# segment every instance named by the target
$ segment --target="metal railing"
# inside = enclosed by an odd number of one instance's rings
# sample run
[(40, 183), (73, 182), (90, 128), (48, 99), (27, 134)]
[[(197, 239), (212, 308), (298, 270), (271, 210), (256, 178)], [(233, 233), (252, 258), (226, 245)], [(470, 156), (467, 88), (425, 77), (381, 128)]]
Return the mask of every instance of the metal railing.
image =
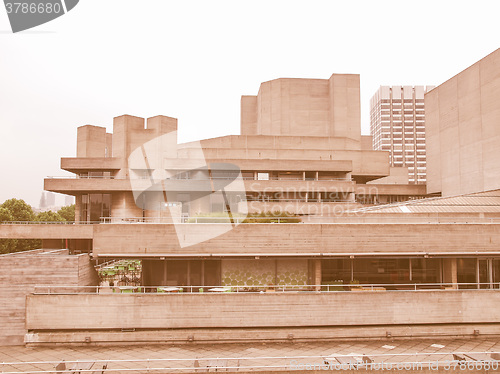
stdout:
[(74, 224), (81, 225), (85, 225), (98, 224), (102, 222), (100, 221), (0, 221), (0, 225), (14, 225), (18, 224), (25, 225), (76, 225)]
[(362, 212), (354, 212), (352, 213), (340, 211), (336, 216), (334, 211), (334, 215), (330, 216), (313, 215), (307, 216), (294, 216), (286, 217), (278, 216), (260, 217), (232, 215), (232, 219), (228, 217), (192, 216), (156, 217), (100, 217), (100, 221), (1, 221), (0, 225), (90, 225), (102, 223), (107, 224), (119, 224), (142, 223), (156, 224), (203, 223), (259, 223), (257, 221), (261, 221), (264, 223), (288, 223), (298, 220), (301, 221), (296, 223), (311, 224), (500, 224), (500, 217), (479, 217), (478, 215), (462, 216), (445, 216), (435, 215), (428, 217), (397, 215), (385, 217), (378, 215), (373, 215)]
[[(313, 181), (318, 182), (327, 181), (345, 181), (349, 182), (353, 179), (349, 177), (329, 178), (322, 178), (318, 179), (312, 178), (288, 178), (270, 177), (267, 179), (256, 179), (253, 177), (240, 177), (236, 179), (262, 182), (269, 181)], [(127, 180), (131, 179), (138, 180), (148, 180), (152, 178), (149, 176), (133, 176), (132, 178), (129, 176), (89, 176), (71, 175), (66, 176), (47, 176), (46, 179), (108, 179)], [(236, 178), (224, 177), (207, 176), (203, 178), (187, 178), (175, 177), (160, 179), (158, 181), (168, 180), (177, 181), (204, 181), (213, 179), (214, 180), (233, 180)]]
[(39, 285), (35, 286), (33, 294), (72, 294), (133, 293), (175, 294), (182, 295), (187, 294), (222, 293), (226, 294), (267, 293), (287, 293), (291, 292), (310, 293), (334, 293), (352, 291), (391, 292), (414, 291), (412, 292), (429, 291), (475, 291), (479, 290), (490, 291), (500, 291), (500, 284), (497, 282), (489, 282), (487, 283), (406, 283), (390, 284), (386, 283), (374, 284), (342, 283), (338, 283), (314, 285), (295, 285), (291, 284), (283, 285), (234, 285), (228, 286), (224, 285), (216, 286), (191, 285), (185, 286), (167, 286), (163, 285), (157, 286), (124, 285), (118, 286), (83, 286), (61, 285)]
[(287, 217), (244, 217), (232, 216), (231, 218), (227, 217), (201, 217), (203, 216), (195, 217), (184, 216), (186, 217), (101, 217), (101, 223), (107, 224), (111, 223), (115, 224), (142, 223), (148, 223), (152, 224), (165, 223), (229, 223), (245, 223), (245, 220), (260, 221), (267, 223), (286, 223), (300, 221), (302, 218), (293, 216)]
[(107, 224), (112, 223), (116, 224), (141, 223), (159, 224), (164, 223), (228, 223), (232, 221), (234, 223), (248, 223), (244, 220), (252, 221), (250, 223), (257, 223), (254, 221), (261, 221), (266, 224), (270, 220), (274, 223), (290, 223), (290, 221), (301, 220), (296, 223), (311, 224), (358, 224), (362, 223), (367, 224), (466, 224), (500, 224), (500, 218), (484, 218), (476, 216), (460, 217), (435, 216), (431, 217), (423, 217), (415, 216), (411, 217), (402, 215), (389, 217), (373, 216), (365, 213), (351, 214), (346, 212), (335, 216), (320, 216), (316, 215), (306, 216), (275, 217), (271, 216), (267, 217), (239, 216), (237, 214), (233, 215), (231, 219), (228, 217), (193, 216), (161, 217), (101, 217), (101, 223)]
[[(357, 370), (361, 369), (370, 370), (409, 372), (448, 370), (486, 372), (499, 369), (500, 363), (498, 359), (500, 352), (496, 351), (441, 351), (437, 352), (375, 353), (365, 354), (361, 353), (318, 355), (266, 356), (237, 356), (209, 357), (146, 359), (117, 359), (103, 360), (93, 359), (50, 361), (30, 361), (4, 362), (0, 363), (0, 370), (5, 374), (16, 374), (28, 372), (32, 374), (54, 373), (54, 368), (62, 363), (68, 367), (89, 364), (107, 368), (102, 371), (108, 373), (130, 373), (137, 372), (141, 373), (178, 372), (206, 372), (227, 371), (231, 372), (242, 371), (265, 371), (330, 370)], [(90, 373), (95, 372), (96, 368), (76, 370), (81, 373)], [(66, 370), (62, 372), (72, 372)]]

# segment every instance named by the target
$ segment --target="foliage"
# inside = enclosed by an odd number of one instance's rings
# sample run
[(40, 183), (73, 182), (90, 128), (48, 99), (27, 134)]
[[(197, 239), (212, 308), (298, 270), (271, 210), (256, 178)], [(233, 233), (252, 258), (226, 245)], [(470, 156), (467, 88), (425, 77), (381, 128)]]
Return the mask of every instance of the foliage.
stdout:
[(57, 213), (66, 221), (71, 222), (75, 221), (75, 204), (71, 205), (62, 207)]
[(13, 221), (13, 217), (9, 210), (5, 208), (1, 207), (0, 208), (0, 222), (11, 221)]
[(60, 214), (52, 211), (46, 211), (38, 213), (35, 220), (41, 222), (62, 222), (66, 221)]
[(17, 252), (18, 239), (0, 239), (0, 254), (5, 254), (15, 252)]
[[(5, 201), (4, 203), (0, 205), (0, 222), (17, 221), (35, 221), (35, 216), (32, 207), (22, 200), (13, 198)], [(41, 240), (21, 239), (0, 239), (0, 253), (4, 254), (35, 249), (41, 247)]]
[(35, 219), (35, 215), (31, 206), (27, 204), (24, 200), (18, 199), (13, 198), (5, 201), (0, 207), (7, 209), (11, 214), (14, 221), (32, 221)]

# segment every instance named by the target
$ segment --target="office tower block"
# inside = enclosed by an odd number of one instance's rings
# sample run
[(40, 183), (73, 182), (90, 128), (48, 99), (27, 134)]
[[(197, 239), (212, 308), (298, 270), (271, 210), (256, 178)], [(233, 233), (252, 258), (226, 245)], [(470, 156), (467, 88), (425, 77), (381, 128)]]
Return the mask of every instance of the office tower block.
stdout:
[(435, 86), (381, 86), (371, 99), (370, 104), (370, 128), (373, 139), (373, 150), (390, 151), (390, 162), (392, 167), (408, 167), (409, 182), (413, 184), (424, 184), (426, 180), (425, 112), (424, 94)]

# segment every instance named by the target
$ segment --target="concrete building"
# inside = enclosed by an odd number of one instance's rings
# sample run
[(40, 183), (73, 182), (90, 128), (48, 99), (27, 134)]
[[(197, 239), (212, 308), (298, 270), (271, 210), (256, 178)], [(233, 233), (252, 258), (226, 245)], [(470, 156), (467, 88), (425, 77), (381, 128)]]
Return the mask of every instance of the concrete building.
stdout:
[(426, 184), (426, 155), (425, 132), (425, 115), (424, 94), (435, 86), (381, 86), (370, 100), (370, 129), (373, 140), (373, 149), (389, 151), (391, 167), (407, 167), (409, 184)]
[(427, 190), (431, 193), (440, 193), (444, 196), (448, 196), (499, 189), (500, 186), (500, 105), (500, 48), (429, 92), (425, 96), (426, 116), (428, 175)]
[[(45, 190), (75, 196), (77, 221), (74, 225), (0, 225), (0, 238), (39, 238), (47, 249), (65, 239), (65, 248), (49, 255), (63, 256), (52, 262), (69, 265), (67, 285), (51, 284), (59, 269), (47, 262), (41, 274), (24, 280), (24, 285), (36, 285), (48, 280), (47, 288), (38, 287), (0, 319), (16, 314), (20, 327), (8, 337), (12, 340), (25, 338), (28, 344), (140, 342), (169, 342), (313, 339), (411, 337), (417, 336), (499, 334), (500, 330), (496, 312), (500, 296), (500, 240), (498, 200), (490, 195), (491, 210), (477, 208), (482, 204), (469, 202), (470, 211), (455, 210), (443, 206), (460, 205), (460, 201), (424, 205), (429, 212), (396, 203), (426, 197), (424, 184), (408, 184), (407, 167), (390, 167), (389, 152), (372, 150), (371, 137), (360, 136), (358, 75), (334, 75), (327, 80), (279, 79), (263, 83), (256, 97), (242, 97), (242, 134), (179, 144), (176, 137), (177, 119), (161, 116), (145, 119), (126, 115), (114, 119), (112, 135), (104, 127), (86, 126), (78, 127), (77, 158), (62, 158), (61, 167), (75, 174), (74, 178), (46, 178)], [(116, 279), (113, 290), (105, 281), (100, 289), (91, 269), (102, 263), (128, 259), (141, 261), (140, 284), (131, 286), (125, 278)], [(280, 221), (249, 223), (244, 221), (247, 214), (269, 211), (289, 211), (301, 222)], [(35, 269), (48, 254), (40, 253), (18, 260), (14, 255), (0, 256), (0, 265)], [(382, 202), (392, 202), (397, 211), (377, 211), (373, 208)]]
[[(46, 179), (45, 189), (75, 196), (77, 221), (99, 221), (101, 217), (162, 217), (158, 209), (142, 209), (137, 206), (129, 180), (144, 178), (146, 165), (130, 167), (129, 162), (141, 164), (142, 152), (136, 153), (143, 144), (147, 144), (148, 163), (154, 163), (159, 170), (165, 170), (168, 177), (188, 181), (208, 178), (209, 170), (188, 171), (192, 166), (213, 168), (218, 163), (232, 163), (241, 171), (242, 187), (239, 198), (247, 201), (249, 212), (282, 211), (304, 215), (331, 215), (360, 204), (386, 203), (425, 196), (425, 187), (408, 185), (407, 175), (395, 172), (388, 164), (388, 152), (373, 151), (370, 136), (361, 136), (359, 112), (359, 75), (334, 75), (329, 79), (279, 79), (263, 83), (257, 96), (242, 96), (241, 135), (221, 137), (183, 144), (176, 144), (177, 119), (161, 116), (147, 119), (130, 116), (114, 118), (113, 134), (107, 134), (104, 127), (85, 126), (78, 128), (77, 158), (62, 158), (61, 163), (63, 169), (75, 173), (77, 178)], [(186, 192), (178, 181), (177, 191), (171, 191), (170, 202), (179, 205), (179, 215), (192, 216), (202, 213), (214, 213), (225, 209), (221, 195), (201, 198), (202, 191)], [(152, 154), (163, 153), (168, 148), (168, 155), (159, 162), (154, 161)]]

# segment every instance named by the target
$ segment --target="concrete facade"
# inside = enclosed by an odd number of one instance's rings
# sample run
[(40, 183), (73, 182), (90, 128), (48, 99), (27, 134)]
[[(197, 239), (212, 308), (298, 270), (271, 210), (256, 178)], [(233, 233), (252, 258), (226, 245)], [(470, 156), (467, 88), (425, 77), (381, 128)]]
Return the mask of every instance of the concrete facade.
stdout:
[(427, 146), (427, 191), (432, 194), (441, 192), (443, 196), (448, 196), (499, 189), (500, 185), (500, 164), (498, 160), (500, 156), (500, 48), (431, 91), (425, 94)]
[[(182, 144), (177, 143), (177, 118), (159, 116), (147, 119), (126, 115), (114, 118), (112, 134), (107, 134), (105, 128), (87, 125), (78, 128), (77, 157), (61, 159), (62, 168), (76, 174), (76, 178), (54, 178), (45, 180), (45, 189), (75, 196), (77, 221), (96, 222), (103, 217), (128, 218), (166, 216), (156, 211), (164, 204), (174, 204), (178, 206), (183, 217), (224, 211), (221, 197), (207, 197), (205, 189), (212, 188), (209, 183), (211, 170), (222, 164), (232, 164), (239, 169), (241, 182), (227, 202), (232, 209), (243, 209), (242, 201), (254, 202), (251, 213), (259, 213), (268, 208), (270, 202), (292, 214), (331, 215), (335, 210), (346, 206), (387, 203), (425, 196), (425, 190), (409, 187), (409, 182), (389, 169), (389, 152), (373, 150), (370, 144), (371, 137), (361, 136), (359, 96), (359, 75), (334, 74), (328, 79), (304, 79), (284, 78), (262, 83), (258, 95), (242, 97), (241, 123), (242, 135), (221, 137)], [(154, 203), (138, 203), (138, 188), (149, 189), (154, 185), (157, 193)], [(393, 185), (389, 192), (379, 194), (376, 183), (379, 178), (384, 186)], [(169, 194), (162, 197), (158, 187), (169, 179)], [(366, 189), (362, 187), (368, 182), (375, 184)], [(228, 172), (215, 171), (221, 175)]]
[[(153, 343), (168, 340), (177, 341), (201, 341), (209, 328), (213, 331), (211, 340), (238, 340), (246, 335), (247, 339), (259, 335), (264, 339), (270, 339), (270, 333), (277, 335), (293, 332), (302, 339), (359, 337), (359, 327), (367, 331), (366, 335), (375, 338), (385, 338), (388, 330), (395, 337), (408, 337), (434, 334), (447, 335), (440, 331), (441, 325), (451, 335), (450, 325), (456, 331), (472, 334), (475, 327), (484, 333), (487, 323), (489, 331), (498, 331), (497, 310), (500, 294), (486, 290), (482, 291), (435, 291), (411, 292), (399, 291), (397, 296), (391, 292), (337, 292), (326, 294), (307, 293), (213, 294), (160, 295), (156, 294), (128, 295), (29, 295), (27, 301), (27, 326), (30, 342), (36, 344), (60, 342), (69, 343), (84, 343), (85, 337), (94, 343), (109, 343), (118, 338), (123, 342), (138, 342)], [(79, 318), (82, 313), (88, 318)]]
[[(78, 129), (77, 157), (61, 159), (62, 168), (76, 174), (74, 178), (46, 178), (45, 189), (76, 196), (76, 222), (72, 225), (0, 225), (0, 238), (43, 238), (48, 246), (49, 240), (86, 241), (90, 255), (97, 260), (140, 259), (142, 272), (135, 293), (95, 294), (28, 295), (28, 325), (30, 343), (76, 342), (90, 330), (93, 338), (104, 342), (128, 329), (141, 330), (124, 338), (128, 340), (165, 338), (168, 330), (209, 329), (213, 328), (252, 329), (285, 328), (324, 328), (335, 337), (348, 325), (368, 327), (375, 338), (389, 326), (407, 332), (413, 326), (425, 335), (438, 325), (440, 333), (449, 333), (451, 324), (461, 332), (480, 324), (489, 333), (500, 332), (494, 313), (500, 281), (500, 212), (472, 210), (468, 215), (438, 208), (419, 215), (406, 214), (412, 209), (397, 208), (401, 214), (365, 214), (362, 208), (426, 197), (426, 185), (410, 183), (408, 169), (391, 167), (388, 151), (372, 150), (370, 137), (360, 136), (359, 105), (359, 75), (334, 75), (329, 79), (279, 79), (263, 83), (257, 96), (242, 97), (241, 134), (178, 144), (176, 118), (159, 116), (147, 119), (126, 115), (114, 118), (112, 135), (103, 128), (87, 125)], [(271, 219), (266, 223), (238, 223), (239, 215), (278, 210), (298, 215), (291, 224)], [(211, 287), (258, 287), (253, 293), (212, 294)], [(362, 283), (383, 284), (381, 292), (363, 292)], [(224, 221), (211, 221), (207, 214), (225, 214)], [(163, 294), (162, 288), (173, 287), (179, 294)], [(76, 309), (93, 317), (85, 320), (76, 315)], [(426, 95), (427, 100), (442, 89), (438, 88)], [(126, 280), (111, 277), (126, 288)], [(203, 290), (195, 295), (180, 290)], [(62, 319), (56, 326), (55, 310)], [(362, 337), (359, 327), (351, 333)], [(346, 292), (327, 292), (336, 287)], [(283, 293), (272, 292), (282, 285)]]
[(39, 250), (29, 252), (4, 255), (0, 255), (0, 324), (2, 328), (0, 335), (0, 345), (10, 345), (23, 344), (26, 331), (25, 327), (26, 307), (26, 295), (35, 291), (35, 286), (48, 285), (85, 286), (98, 285), (98, 276), (91, 262), (88, 254), (83, 254), (76, 256), (69, 255), (67, 250), (61, 250), (47, 251)]
[(241, 135), (275, 135), (344, 137), (360, 141), (361, 137), (360, 124), (360, 104), (359, 75), (349, 74), (334, 74), (328, 79), (310, 79), (282, 78), (262, 83), (257, 96), (243, 96), (241, 102)]

